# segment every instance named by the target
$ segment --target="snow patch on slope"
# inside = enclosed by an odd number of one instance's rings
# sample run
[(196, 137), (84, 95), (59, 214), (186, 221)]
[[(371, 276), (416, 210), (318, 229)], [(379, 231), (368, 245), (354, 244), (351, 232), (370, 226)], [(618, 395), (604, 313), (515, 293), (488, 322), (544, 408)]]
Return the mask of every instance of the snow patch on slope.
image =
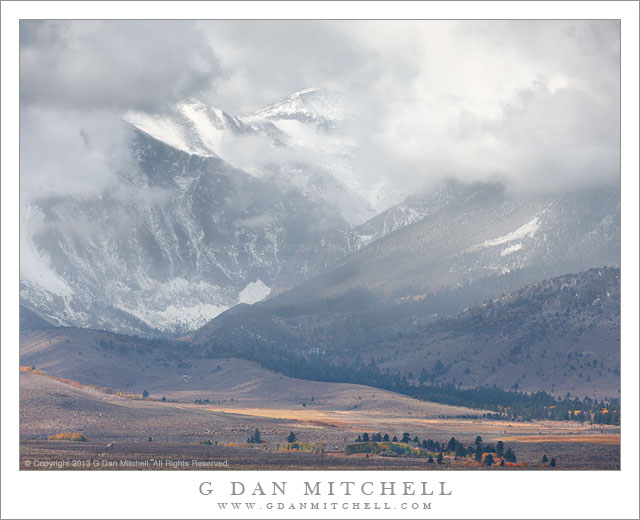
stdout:
[(155, 310), (142, 307), (135, 309), (126, 308), (121, 306), (120, 309), (132, 315), (147, 324), (159, 330), (163, 330), (174, 332), (181, 330), (195, 330), (201, 327), (230, 307), (221, 306), (210, 304), (200, 304), (193, 306), (179, 306), (171, 305), (162, 310)]
[(522, 244), (521, 243), (517, 243), (502, 250), (500, 254), (502, 256), (506, 256), (521, 249), (522, 248)]
[(481, 247), (491, 247), (524, 238), (531, 235), (532, 236), (536, 233), (539, 228), (538, 217), (536, 217), (529, 222), (525, 224), (516, 230), (501, 237), (492, 240), (488, 240), (479, 246)]
[(238, 303), (252, 304), (263, 300), (271, 293), (271, 289), (259, 279), (255, 282), (250, 282), (239, 294), (239, 299)]
[[(487, 240), (482, 243), (474, 245), (467, 249), (467, 252), (475, 252), (481, 249), (496, 246), (535, 235), (539, 228), (539, 220), (537, 216), (535, 218), (514, 231), (492, 240)], [(519, 249), (512, 249), (506, 253), (504, 252), (511, 248), (508, 248), (503, 251), (503, 256)]]

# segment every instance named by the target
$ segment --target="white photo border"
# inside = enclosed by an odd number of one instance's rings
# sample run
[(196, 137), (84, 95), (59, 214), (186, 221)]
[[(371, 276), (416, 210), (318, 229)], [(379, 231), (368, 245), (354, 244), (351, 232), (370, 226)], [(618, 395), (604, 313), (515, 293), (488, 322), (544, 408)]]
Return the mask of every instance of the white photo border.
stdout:
[[(2, 154), (1, 158), (2, 292), (2, 369), (2, 518), (299, 518), (390, 518), (389, 510), (290, 510), (266, 509), (266, 499), (276, 503), (278, 498), (266, 497), (261, 510), (218, 510), (217, 502), (229, 499), (223, 495), (232, 480), (244, 481), (249, 489), (256, 482), (286, 481), (292, 491), (285, 499), (296, 503), (306, 499), (292, 494), (302, 481), (446, 482), (452, 496), (412, 497), (338, 498), (342, 501), (388, 502), (399, 507), (400, 502), (432, 502), (431, 511), (396, 510), (392, 517), (419, 518), (638, 518), (638, 174), (638, 2), (547, 2), (2, 2)], [(94, 472), (19, 472), (18, 395), (19, 334), (18, 329), (19, 234), (18, 230), (19, 148), (19, 28), (19, 19), (89, 18), (240, 19), (456, 19), (462, 14), (467, 19), (621, 19), (622, 58), (621, 167), (622, 201), (622, 394), (624, 406), (620, 471), (490, 472), (457, 471), (341, 472), (256, 471)], [(198, 492), (200, 483), (210, 481), (215, 493), (206, 497)]]

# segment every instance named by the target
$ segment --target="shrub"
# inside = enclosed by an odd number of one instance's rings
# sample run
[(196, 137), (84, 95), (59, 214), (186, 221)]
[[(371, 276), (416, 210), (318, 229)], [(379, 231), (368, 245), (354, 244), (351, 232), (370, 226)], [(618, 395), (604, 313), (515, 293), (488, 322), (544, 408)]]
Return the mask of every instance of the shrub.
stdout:
[(68, 433), (61, 433), (54, 435), (48, 437), (48, 440), (65, 440), (70, 441), (87, 442), (88, 438), (84, 434), (67, 432)]
[(277, 445), (275, 451), (282, 452), (308, 452), (318, 454), (324, 453), (325, 447), (325, 443), (315, 443), (299, 442), (295, 442), (289, 443), (282, 445)]

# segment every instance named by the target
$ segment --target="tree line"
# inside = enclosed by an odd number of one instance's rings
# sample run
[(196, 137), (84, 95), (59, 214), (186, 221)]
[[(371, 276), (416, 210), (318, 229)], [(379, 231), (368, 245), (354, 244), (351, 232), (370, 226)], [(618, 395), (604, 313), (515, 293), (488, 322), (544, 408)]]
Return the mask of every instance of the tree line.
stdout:
[(299, 356), (288, 350), (274, 346), (266, 346), (261, 349), (252, 349), (249, 358), (259, 363), (265, 368), (293, 377), (310, 380), (362, 384), (403, 394), (426, 401), (485, 410), (490, 410), (483, 415), (488, 418), (520, 421), (541, 420), (567, 420), (597, 424), (620, 425), (620, 399), (594, 400), (587, 397), (582, 400), (571, 396), (557, 397), (543, 391), (531, 393), (513, 390), (505, 390), (494, 385), (471, 388), (460, 388), (451, 383), (424, 384), (409, 382), (407, 376), (380, 369), (374, 364), (367, 365), (352, 363), (335, 364), (326, 361), (319, 355)]
[[(476, 436), (474, 444), (466, 446), (453, 436), (446, 442), (435, 441), (431, 439), (420, 440), (416, 434), (412, 439), (408, 432), (403, 433), (400, 439), (395, 435), (391, 438), (389, 434), (375, 433), (370, 434), (366, 432), (358, 435), (353, 444), (348, 444), (345, 450), (347, 454), (362, 453), (372, 453), (390, 456), (408, 456), (429, 458), (428, 462), (432, 462), (435, 454), (438, 465), (443, 463), (443, 453), (454, 457), (454, 459), (473, 457), (477, 463), (488, 466), (495, 464), (503, 466), (507, 463), (515, 464), (518, 458), (512, 448), (505, 446), (503, 441), (499, 441), (495, 444), (484, 443), (481, 436)], [(553, 463), (555, 467), (555, 458)]]

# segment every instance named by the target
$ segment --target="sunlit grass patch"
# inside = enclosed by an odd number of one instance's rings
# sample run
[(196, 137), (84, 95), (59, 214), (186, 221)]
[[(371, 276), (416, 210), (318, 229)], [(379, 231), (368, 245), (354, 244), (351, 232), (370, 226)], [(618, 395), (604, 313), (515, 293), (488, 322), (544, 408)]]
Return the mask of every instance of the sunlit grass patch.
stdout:
[(63, 440), (83, 442), (87, 442), (89, 438), (83, 434), (75, 432), (74, 433), (69, 432), (65, 433), (61, 433), (53, 435), (48, 437), (48, 440)]

